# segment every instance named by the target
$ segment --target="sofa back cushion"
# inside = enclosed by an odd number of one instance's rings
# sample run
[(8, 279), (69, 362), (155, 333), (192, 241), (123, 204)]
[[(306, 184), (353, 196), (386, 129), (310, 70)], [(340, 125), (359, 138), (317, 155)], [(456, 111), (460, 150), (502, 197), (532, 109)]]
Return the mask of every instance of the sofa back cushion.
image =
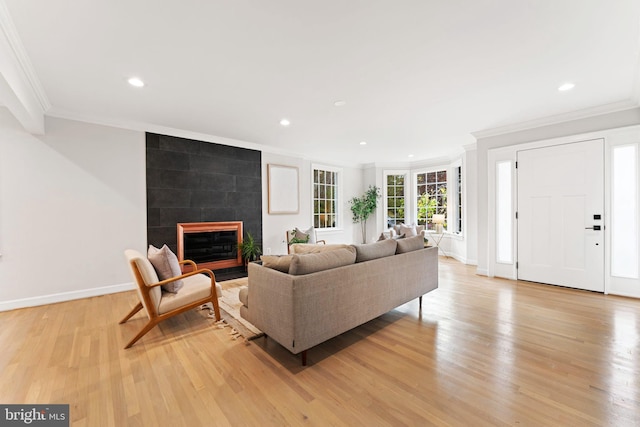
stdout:
[(264, 267), (271, 268), (288, 274), (293, 255), (263, 255), (260, 257)]
[(397, 246), (396, 253), (398, 254), (405, 253), (425, 248), (424, 247), (424, 238), (421, 234), (416, 236), (410, 237), (403, 239), (397, 240)]
[(348, 265), (353, 264), (356, 258), (356, 254), (354, 248), (343, 248), (324, 252), (305, 254), (293, 254), (289, 270), (289, 274), (294, 275), (303, 275)]
[(374, 243), (354, 245), (356, 252), (356, 262), (362, 262), (393, 255), (396, 253), (397, 243), (401, 240), (387, 239), (386, 240), (378, 241)]
[(292, 244), (291, 247), (291, 254), (303, 254), (325, 252), (344, 248), (348, 248), (352, 245), (342, 244)]

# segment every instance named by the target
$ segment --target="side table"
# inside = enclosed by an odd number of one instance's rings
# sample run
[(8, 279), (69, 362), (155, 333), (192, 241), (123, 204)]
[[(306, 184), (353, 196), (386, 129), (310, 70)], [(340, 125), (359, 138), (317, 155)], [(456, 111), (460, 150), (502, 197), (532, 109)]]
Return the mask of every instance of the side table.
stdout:
[(441, 251), (443, 255), (444, 256), (448, 258), (448, 256), (446, 252), (440, 245), (445, 234), (446, 233), (438, 233), (430, 232), (432, 233), (427, 233), (426, 236), (429, 241), (429, 243), (433, 242), (433, 245), (437, 247), (440, 253)]

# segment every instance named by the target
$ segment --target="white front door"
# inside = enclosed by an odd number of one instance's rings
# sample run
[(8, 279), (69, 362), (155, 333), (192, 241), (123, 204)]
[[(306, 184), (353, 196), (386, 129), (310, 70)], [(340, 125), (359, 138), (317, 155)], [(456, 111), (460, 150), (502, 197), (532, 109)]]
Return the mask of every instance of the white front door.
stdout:
[(518, 206), (517, 210), (518, 244), (518, 279), (595, 291), (604, 292), (604, 141), (595, 140), (521, 151), (517, 152)]

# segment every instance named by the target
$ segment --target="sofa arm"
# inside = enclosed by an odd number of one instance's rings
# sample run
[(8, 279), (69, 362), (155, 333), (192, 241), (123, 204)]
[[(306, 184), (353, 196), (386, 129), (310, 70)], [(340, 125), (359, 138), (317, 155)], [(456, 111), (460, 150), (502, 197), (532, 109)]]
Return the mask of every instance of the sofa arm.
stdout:
[(263, 332), (293, 352), (294, 327), (293, 290), (293, 276), (255, 263), (249, 263), (248, 271), (247, 307), (243, 307), (241, 313), (243, 317)]

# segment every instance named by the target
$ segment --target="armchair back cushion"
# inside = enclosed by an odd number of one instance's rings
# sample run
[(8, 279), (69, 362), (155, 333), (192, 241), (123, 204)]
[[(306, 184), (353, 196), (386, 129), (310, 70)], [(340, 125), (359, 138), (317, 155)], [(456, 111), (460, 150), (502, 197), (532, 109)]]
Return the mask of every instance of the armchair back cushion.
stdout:
[[(148, 316), (150, 311), (146, 304), (141, 292), (140, 287), (159, 282), (158, 276), (153, 266), (148, 259), (135, 250), (129, 249), (125, 251), (125, 255), (129, 263), (132, 275), (136, 284), (136, 290)], [(155, 305), (156, 311), (159, 306), (162, 295), (162, 292), (160, 286), (155, 286), (150, 291), (151, 302)], [(135, 273), (134, 268), (131, 264), (132, 261), (137, 268), (144, 283), (139, 283)]]

